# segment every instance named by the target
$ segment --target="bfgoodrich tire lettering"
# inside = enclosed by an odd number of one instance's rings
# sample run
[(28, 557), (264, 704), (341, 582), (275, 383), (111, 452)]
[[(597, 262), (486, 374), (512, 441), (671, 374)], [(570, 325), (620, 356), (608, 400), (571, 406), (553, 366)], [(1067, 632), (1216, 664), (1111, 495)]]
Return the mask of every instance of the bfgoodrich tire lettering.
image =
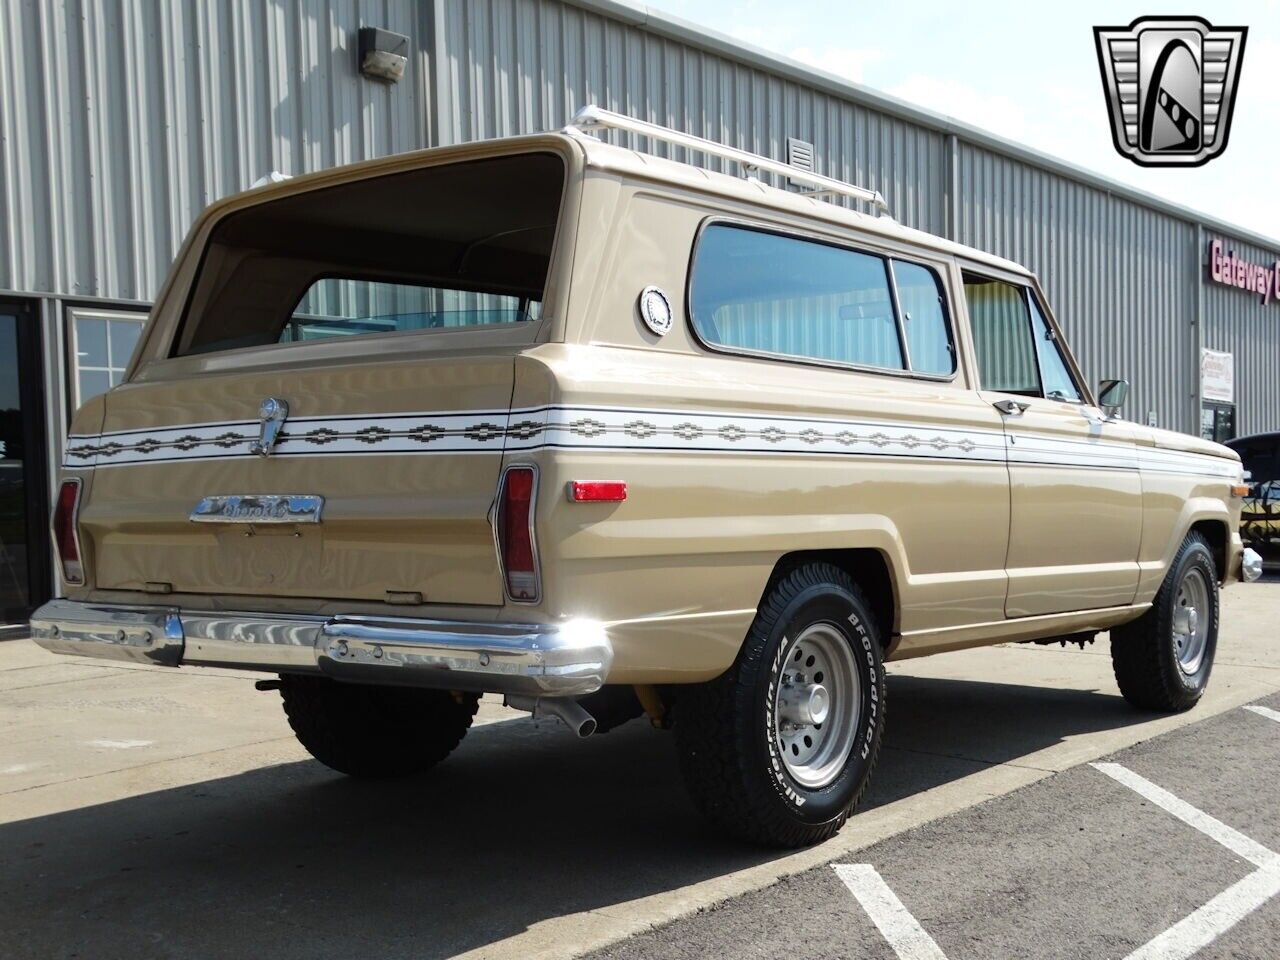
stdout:
[[(680, 689), (675, 706), (675, 730), (683, 775), (694, 802), (704, 815), (731, 834), (771, 846), (796, 847), (823, 841), (837, 832), (863, 796), (877, 757), (885, 720), (885, 692), (879, 628), (859, 587), (838, 567), (821, 563), (797, 568), (778, 581), (765, 597), (733, 668), (712, 682)], [(817, 686), (832, 695), (839, 689), (833, 678), (811, 670), (838, 671), (844, 653), (837, 643), (846, 645), (852, 687), (832, 697), (826, 718), (817, 729), (811, 721), (822, 704)], [(821, 727), (839, 730), (841, 720), (847, 720), (848, 748), (825, 750)], [(811, 775), (799, 761), (810, 748), (816, 760)], [(803, 745), (805, 730), (813, 734), (813, 744)], [(805, 648), (805, 637), (824, 639)], [(798, 706), (796, 690), (808, 697)]]
[(1218, 632), (1219, 606), (1218, 581), (1213, 553), (1200, 533), (1192, 532), (1185, 538), (1149, 610), (1137, 620), (1113, 629), (1111, 640), (1112, 661), (1118, 686), (1125, 699), (1139, 708), (1167, 712), (1181, 712), (1195, 705), (1206, 690), (1213, 663)]

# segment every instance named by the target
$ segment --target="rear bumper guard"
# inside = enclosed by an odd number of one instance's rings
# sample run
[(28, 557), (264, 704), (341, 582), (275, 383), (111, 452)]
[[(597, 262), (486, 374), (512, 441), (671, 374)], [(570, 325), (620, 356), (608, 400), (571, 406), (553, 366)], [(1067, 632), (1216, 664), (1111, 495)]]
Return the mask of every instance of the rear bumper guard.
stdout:
[(167, 666), (192, 665), (226, 667), (274, 672), (317, 672), (347, 681), (546, 696), (582, 696), (604, 685), (612, 659), (612, 647), (603, 625), (582, 619), (554, 624), (487, 623), (370, 616), (320, 617), (182, 610), (178, 608), (107, 604), (57, 599), (39, 608), (31, 618), (31, 636), (40, 646), (55, 653)]

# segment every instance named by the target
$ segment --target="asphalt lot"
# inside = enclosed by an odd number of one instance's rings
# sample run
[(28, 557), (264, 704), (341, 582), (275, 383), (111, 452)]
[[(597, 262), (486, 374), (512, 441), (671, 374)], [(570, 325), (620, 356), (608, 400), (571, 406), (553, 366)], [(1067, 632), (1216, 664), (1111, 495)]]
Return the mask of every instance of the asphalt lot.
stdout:
[[(999, 798), (885, 840), (840, 861), (873, 867), (946, 958), (1099, 958), (1127, 956), (1256, 870), (1255, 866), (1091, 765), (1081, 765)], [(892, 960), (911, 955), (897, 952), (832, 866), (825, 865), (591, 955), (594, 960), (703, 957)], [(1274, 850), (1280, 849), (1280, 722), (1239, 708), (1106, 757)], [(1194, 955), (1205, 960), (1273, 960), (1280, 955), (1280, 900), (1273, 897)], [(1260, 703), (1280, 709), (1279, 694)]]
[[(905, 662), (890, 667), (890, 732), (865, 808), (834, 841), (787, 856), (738, 846), (708, 834), (681, 790), (669, 737), (639, 722), (580, 743), (552, 724), (515, 719), (493, 703), (455, 756), (430, 776), (410, 782), (365, 784), (348, 781), (309, 760), (288, 732), (275, 694), (255, 693), (247, 676), (224, 671), (164, 671), (50, 657), (27, 640), (0, 642), (0, 957), (27, 957), (567, 957), (605, 946), (607, 956), (704, 956), (730, 948), (743, 956), (895, 956), (828, 863), (872, 864), (948, 956), (1119, 956), (1244, 876), (1247, 868), (1215, 844), (1087, 764), (1110, 756), (1273, 849), (1280, 848), (1276, 825), (1279, 723), (1239, 708), (1249, 702), (1280, 704), (1279, 581), (1232, 588), (1224, 594), (1224, 628), (1210, 694), (1192, 714), (1157, 718), (1130, 710), (1116, 694), (1105, 641), (1089, 648), (1000, 647)], [(1280, 954), (1274, 902), (1225, 933), (1211, 948), (1273, 959)]]

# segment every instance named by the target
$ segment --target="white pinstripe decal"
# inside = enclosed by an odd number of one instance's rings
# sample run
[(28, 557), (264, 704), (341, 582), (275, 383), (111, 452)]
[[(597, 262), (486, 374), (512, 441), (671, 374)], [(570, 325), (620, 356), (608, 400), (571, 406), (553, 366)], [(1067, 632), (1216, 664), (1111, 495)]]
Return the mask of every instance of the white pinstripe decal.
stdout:
[[(272, 456), (347, 456), (368, 453), (510, 453), (555, 448), (914, 458), (1036, 466), (1137, 471), (1240, 481), (1240, 463), (1223, 458), (1108, 441), (1023, 433), (1008, 437), (1000, 431), (878, 421), (821, 419), (742, 413), (717, 413), (606, 407), (551, 406), (511, 410), (337, 417), (294, 418), (288, 421)], [(257, 422), (237, 421), (113, 432), (68, 438), (64, 467), (77, 468), (251, 457), (250, 446), (259, 434)]]

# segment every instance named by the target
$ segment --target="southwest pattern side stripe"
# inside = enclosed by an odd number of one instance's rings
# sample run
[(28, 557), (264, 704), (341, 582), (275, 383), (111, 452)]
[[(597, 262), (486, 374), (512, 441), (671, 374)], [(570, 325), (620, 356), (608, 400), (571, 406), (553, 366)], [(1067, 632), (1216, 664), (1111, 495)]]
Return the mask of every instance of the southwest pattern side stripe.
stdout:
[[(1082, 468), (1132, 470), (1239, 480), (1240, 464), (1217, 457), (1116, 443), (1031, 434), (1007, 436), (1002, 432), (937, 425), (906, 425), (877, 421), (819, 419), (755, 414), (696, 413), (629, 408), (548, 406), (498, 413), (493, 411), (391, 415), (295, 418), (287, 422), (272, 455), (281, 457), (378, 453), (495, 453), (557, 448), (615, 449), (723, 453), (739, 452), (922, 458)], [(74, 468), (249, 457), (259, 434), (257, 422), (236, 421), (125, 431), (68, 438), (64, 466)]]

